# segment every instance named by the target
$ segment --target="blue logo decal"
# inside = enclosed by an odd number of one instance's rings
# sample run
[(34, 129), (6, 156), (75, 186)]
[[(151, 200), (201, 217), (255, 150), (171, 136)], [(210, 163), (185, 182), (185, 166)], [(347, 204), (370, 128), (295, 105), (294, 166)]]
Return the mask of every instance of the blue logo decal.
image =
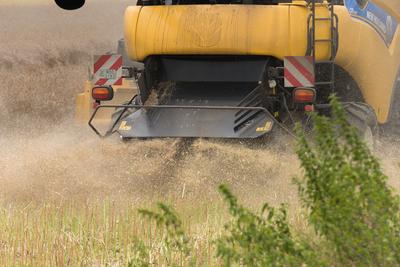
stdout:
[(358, 19), (362, 20), (371, 25), (378, 33), (387, 45), (388, 47), (392, 42), (395, 34), (399, 23), (396, 18), (387, 13), (384, 9), (375, 4), (370, 0), (345, 0), (345, 5), (351, 16)]

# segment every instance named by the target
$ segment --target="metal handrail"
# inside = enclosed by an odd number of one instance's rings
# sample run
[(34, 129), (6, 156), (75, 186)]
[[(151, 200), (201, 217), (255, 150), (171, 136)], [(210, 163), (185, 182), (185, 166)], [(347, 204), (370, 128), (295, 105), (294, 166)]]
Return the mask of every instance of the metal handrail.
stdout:
[[(108, 137), (116, 132), (114, 129), (123, 115), (127, 110), (131, 108), (142, 109), (171, 109), (175, 108), (186, 109), (203, 109), (226, 110), (255, 110), (264, 112), (269, 117), (275, 121), (277, 120), (273, 116), (266, 108), (262, 107), (251, 107), (229, 106), (195, 106), (173, 105), (146, 105), (130, 104), (128, 105), (103, 105), (97, 106), (90, 119), (88, 123), (90, 127), (99, 137), (104, 138)], [(97, 129), (92, 123), (97, 113), (100, 109), (104, 109), (106, 108), (124, 108), (123, 112), (120, 115), (113, 125), (105, 134), (101, 134)]]

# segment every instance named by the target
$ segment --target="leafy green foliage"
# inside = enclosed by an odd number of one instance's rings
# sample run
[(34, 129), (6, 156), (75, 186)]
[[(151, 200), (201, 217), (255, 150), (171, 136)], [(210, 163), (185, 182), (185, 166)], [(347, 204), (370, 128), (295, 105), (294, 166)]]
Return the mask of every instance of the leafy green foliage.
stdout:
[(346, 113), (334, 96), (331, 101), (333, 117), (313, 116), (315, 123), (315, 144), (309, 144), (302, 132), (298, 131), (299, 140), (297, 152), (305, 172), (304, 179), (297, 181), (302, 202), (310, 212), (309, 221), (319, 235), (327, 241), (334, 250), (340, 265), (353, 266), (396, 266), (400, 264), (400, 252), (399, 202), (387, 185), (387, 178), (381, 170), (379, 163), (359, 137), (357, 131), (346, 122)]
[(142, 241), (137, 241), (134, 245), (134, 255), (128, 260), (127, 265), (129, 267), (146, 267), (150, 266), (149, 259), (148, 261), (149, 256), (149, 252), (147, 247), (146, 247)]
[[(140, 209), (139, 213), (150, 220), (155, 222), (158, 227), (165, 230), (164, 242), (166, 247), (165, 251), (167, 252), (165, 256), (167, 261), (170, 266), (182, 266), (184, 261), (183, 259), (189, 259), (189, 265), (193, 265), (195, 261), (191, 256), (192, 249), (190, 246), (189, 239), (186, 235), (184, 231), (182, 226), (182, 222), (176, 213), (167, 205), (163, 203), (158, 203), (158, 209), (161, 211), (156, 212), (144, 209)], [(180, 259), (179, 263), (176, 263), (175, 258), (177, 257), (173, 257), (172, 253), (180, 254), (179, 260)]]
[(301, 266), (305, 264), (308, 266), (322, 266), (322, 263), (317, 260), (317, 256), (312, 249), (303, 242), (297, 241), (292, 235), (287, 218), (287, 212), (285, 206), (282, 205), (279, 209), (272, 208), (268, 204), (264, 204), (259, 215), (253, 212), (239, 204), (237, 198), (230, 192), (226, 186), (221, 185), (219, 189), (225, 200), (228, 204), (230, 213), (233, 219), (230, 223), (225, 226), (227, 235), (221, 237), (217, 242), (217, 255), (223, 259), (225, 267), (234, 264), (249, 266)]
[(182, 227), (182, 222), (174, 211), (167, 205), (163, 203), (159, 203), (158, 206), (161, 212), (159, 213), (143, 209), (139, 209), (139, 213), (146, 217), (155, 221), (159, 227), (165, 227), (166, 231), (166, 240), (167, 247), (171, 249), (180, 251), (188, 255), (190, 251), (188, 244), (188, 240)]
[[(265, 203), (260, 212), (254, 212), (240, 204), (237, 199), (225, 185), (218, 187), (229, 208), (231, 219), (225, 226), (225, 231), (216, 241), (216, 252), (224, 266), (362, 266), (400, 266), (400, 202), (387, 185), (387, 178), (381, 170), (379, 163), (359, 137), (355, 129), (347, 123), (345, 111), (334, 96), (331, 101), (333, 118), (312, 115), (315, 122), (315, 139), (311, 142), (307, 140), (302, 131), (298, 130), (298, 142), (297, 153), (304, 171), (304, 178), (296, 180), (302, 203), (308, 212), (310, 225), (316, 231), (318, 242), (312, 245), (298, 236), (293, 235), (288, 220), (286, 207), (274, 208)], [(189, 238), (185, 235), (181, 221), (173, 210), (164, 204), (159, 204), (160, 213), (140, 209), (141, 214), (156, 222), (158, 226), (166, 230), (165, 242), (170, 250), (180, 253), (187, 259), (193, 253)], [(186, 263), (196, 265), (194, 258)], [(145, 267), (145, 261), (135, 261)], [(148, 249), (141, 248), (143, 256)]]

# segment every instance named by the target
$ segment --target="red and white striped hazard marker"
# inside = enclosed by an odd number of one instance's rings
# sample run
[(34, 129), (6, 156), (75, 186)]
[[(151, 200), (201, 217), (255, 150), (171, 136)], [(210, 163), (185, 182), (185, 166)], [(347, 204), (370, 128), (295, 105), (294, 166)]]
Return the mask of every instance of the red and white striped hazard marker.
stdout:
[(94, 58), (93, 78), (94, 84), (99, 86), (106, 85), (122, 85), (122, 55), (95, 55)]
[(315, 84), (315, 72), (313, 62), (313, 56), (290, 56), (284, 58), (284, 87), (313, 87)]

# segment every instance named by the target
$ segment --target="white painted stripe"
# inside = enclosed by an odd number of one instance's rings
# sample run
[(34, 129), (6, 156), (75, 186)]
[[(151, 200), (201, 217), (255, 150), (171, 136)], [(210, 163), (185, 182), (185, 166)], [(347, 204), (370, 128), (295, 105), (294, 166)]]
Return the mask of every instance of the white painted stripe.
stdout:
[[(114, 85), (120, 78), (120, 77), (116, 79), (109, 79), (102, 85)], [(99, 81), (103, 79), (104, 78), (98, 78), (95, 83), (95, 84)]]
[(313, 64), (308, 61), (306, 57), (295, 57), (295, 61), (296, 60), (312, 74), (314, 74), (314, 69)]
[(111, 79), (106, 82), (106, 84), (113, 85), (117, 80), (118, 82), (119, 78), (115, 79), (112, 79), (111, 81)]
[(286, 60), (286, 66), (285, 66), (290, 73), (300, 82), (302, 86), (307, 87), (313, 86), (299, 70), (294, 66), (293, 66), (289, 60)]
[(294, 87), (292, 83), (291, 85), (291, 83), (286, 77), (284, 82), (285, 86), (286, 87)]
[[(107, 70), (111, 68), (121, 57), (121, 55), (111, 55), (111, 56), (108, 61), (104, 63), (93, 76), (93, 80), (97, 82), (94, 83), (96, 83), (104, 78), (103, 77), (99, 77), (99, 74), (101, 70)], [(116, 79), (109, 79), (103, 84), (106, 85), (114, 85), (122, 76), (122, 65), (116, 70), (117, 74)], [(95, 56), (94, 58), (97, 60), (99, 60), (101, 56)]]
[[(98, 72), (103, 69), (108, 69), (121, 57), (118, 55), (113, 55), (104, 65), (99, 68)], [(96, 71), (95, 75), (97, 73)]]

